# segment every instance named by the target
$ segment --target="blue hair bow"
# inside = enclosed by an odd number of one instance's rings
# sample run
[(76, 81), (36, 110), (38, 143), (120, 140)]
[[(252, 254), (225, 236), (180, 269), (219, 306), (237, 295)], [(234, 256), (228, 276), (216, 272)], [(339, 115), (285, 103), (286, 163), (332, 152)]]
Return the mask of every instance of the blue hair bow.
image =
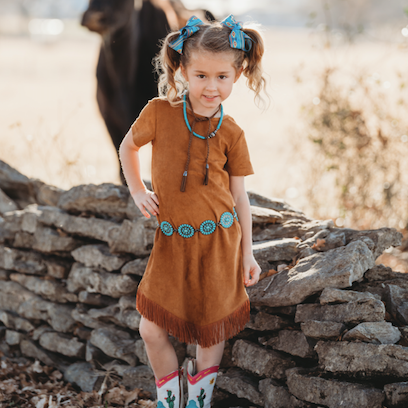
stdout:
[(252, 45), (252, 39), (246, 34), (242, 30), (242, 22), (237, 22), (232, 14), (231, 14), (221, 22), (221, 24), (231, 29), (231, 33), (229, 36), (229, 40), (231, 48), (240, 49), (247, 52), (251, 49)]
[(180, 29), (178, 38), (170, 43), (169, 42), (169, 46), (180, 54), (182, 54), (183, 46), (185, 40), (192, 35), (198, 31), (199, 31), (199, 26), (204, 24), (198, 17), (194, 16), (192, 16), (187, 22), (185, 26), (181, 29)]

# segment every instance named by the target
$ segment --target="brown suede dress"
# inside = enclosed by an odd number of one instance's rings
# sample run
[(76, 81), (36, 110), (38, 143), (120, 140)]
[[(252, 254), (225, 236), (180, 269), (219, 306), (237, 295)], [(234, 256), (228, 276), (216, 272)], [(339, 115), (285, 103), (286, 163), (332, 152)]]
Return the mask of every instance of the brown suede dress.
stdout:
[[(174, 108), (164, 99), (155, 98), (148, 103), (132, 126), (133, 142), (140, 147), (152, 141), (152, 187), (158, 197), (160, 213), (157, 217), (159, 226), (156, 232), (153, 248), (143, 277), (138, 288), (136, 306), (140, 314), (183, 342), (209, 347), (234, 336), (243, 329), (249, 318), (250, 304), (243, 281), (241, 238), (241, 228), (234, 208), (235, 203), (229, 188), (229, 176), (245, 176), (253, 173), (244, 133), (230, 116), (225, 115), (221, 126), (215, 137), (209, 139), (209, 185), (204, 185), (207, 150), (207, 141), (193, 135), (191, 146), (191, 157), (185, 191), (179, 191), (186, 162), (190, 133), (185, 123), (182, 104)], [(208, 121), (196, 123), (194, 131), (205, 137), (208, 130)], [(219, 118), (213, 118), (211, 122), (211, 132), (216, 128)], [(187, 114), (190, 125), (194, 118), (189, 108)]]

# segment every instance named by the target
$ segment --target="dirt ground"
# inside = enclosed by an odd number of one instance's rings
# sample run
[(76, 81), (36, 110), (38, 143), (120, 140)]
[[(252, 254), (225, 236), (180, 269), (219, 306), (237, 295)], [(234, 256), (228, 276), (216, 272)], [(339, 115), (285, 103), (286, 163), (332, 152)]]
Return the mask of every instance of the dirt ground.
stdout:
[[(46, 44), (23, 37), (0, 37), (0, 157), (26, 175), (66, 189), (76, 184), (89, 183), (118, 182), (118, 164), (115, 152), (97, 107), (95, 95), (96, 89), (95, 70), (99, 47), (99, 37), (74, 24), (58, 42)], [(400, 28), (395, 28), (396, 42), (383, 42), (367, 39), (350, 46), (341, 42), (331, 51), (323, 49), (317, 36), (304, 29), (268, 28), (264, 32), (267, 49), (264, 66), (268, 81), (268, 91), (271, 96), (271, 106), (265, 111), (258, 109), (253, 102), (253, 97), (241, 78), (224, 108), (245, 130), (255, 174), (247, 178), (246, 187), (265, 195), (282, 198), (314, 217), (323, 216), (336, 217), (330, 206), (321, 214), (313, 214), (305, 198), (304, 189), (312, 182), (307, 175), (308, 164), (313, 158), (301, 114), (301, 104), (311, 104), (316, 91), (315, 76), (323, 67), (340, 65), (351, 72), (364, 67), (368, 75), (376, 72), (393, 87), (392, 75), (395, 67), (407, 66), (408, 52), (400, 46)], [(150, 148), (145, 146), (142, 150), (142, 172), (144, 178), (150, 179)], [(301, 69), (304, 82), (296, 82), (295, 75)]]

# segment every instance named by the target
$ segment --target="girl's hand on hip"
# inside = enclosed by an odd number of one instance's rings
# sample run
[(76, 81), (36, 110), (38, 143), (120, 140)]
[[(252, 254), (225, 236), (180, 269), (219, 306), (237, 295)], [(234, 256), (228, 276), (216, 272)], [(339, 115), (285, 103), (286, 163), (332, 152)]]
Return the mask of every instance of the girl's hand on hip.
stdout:
[(258, 283), (261, 271), (260, 267), (256, 261), (253, 255), (249, 255), (243, 255), (243, 259), (244, 279), (244, 283), (246, 287), (252, 286)]
[(159, 213), (159, 203), (157, 195), (153, 192), (144, 188), (133, 193), (132, 197), (136, 205), (142, 213), (146, 218), (150, 218), (149, 212), (156, 217)]

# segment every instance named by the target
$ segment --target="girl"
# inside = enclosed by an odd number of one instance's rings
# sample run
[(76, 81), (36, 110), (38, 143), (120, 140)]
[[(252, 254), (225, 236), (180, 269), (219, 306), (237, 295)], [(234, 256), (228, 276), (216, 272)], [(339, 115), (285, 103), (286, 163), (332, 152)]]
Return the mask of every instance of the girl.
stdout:
[[(152, 252), (143, 278), (138, 288), (136, 306), (141, 315), (140, 330), (156, 380), (159, 407), (179, 408), (183, 406), (177, 357), (168, 337), (169, 333), (183, 342), (197, 344), (197, 357), (188, 363), (188, 408), (209, 408), (218, 368), (223, 354), (224, 342), (242, 330), (249, 318), (250, 303), (245, 288), (257, 283), (261, 269), (254, 258), (252, 250), (252, 223), (249, 202), (244, 185), (244, 176), (253, 173), (244, 134), (231, 117), (224, 114), (222, 102), (228, 98), (235, 83), (243, 72), (256, 97), (265, 86), (261, 65), (264, 48), (260, 34), (255, 29), (244, 29), (230, 16), (220, 23), (206, 24), (194, 16), (181, 31), (168, 34), (164, 42), (158, 60), (160, 97), (149, 102), (124, 138), (119, 151), (123, 170), (132, 196), (137, 206), (145, 217), (156, 216), (159, 223)], [(152, 141), (152, 185), (154, 192), (147, 189), (141, 178), (138, 149)]]

